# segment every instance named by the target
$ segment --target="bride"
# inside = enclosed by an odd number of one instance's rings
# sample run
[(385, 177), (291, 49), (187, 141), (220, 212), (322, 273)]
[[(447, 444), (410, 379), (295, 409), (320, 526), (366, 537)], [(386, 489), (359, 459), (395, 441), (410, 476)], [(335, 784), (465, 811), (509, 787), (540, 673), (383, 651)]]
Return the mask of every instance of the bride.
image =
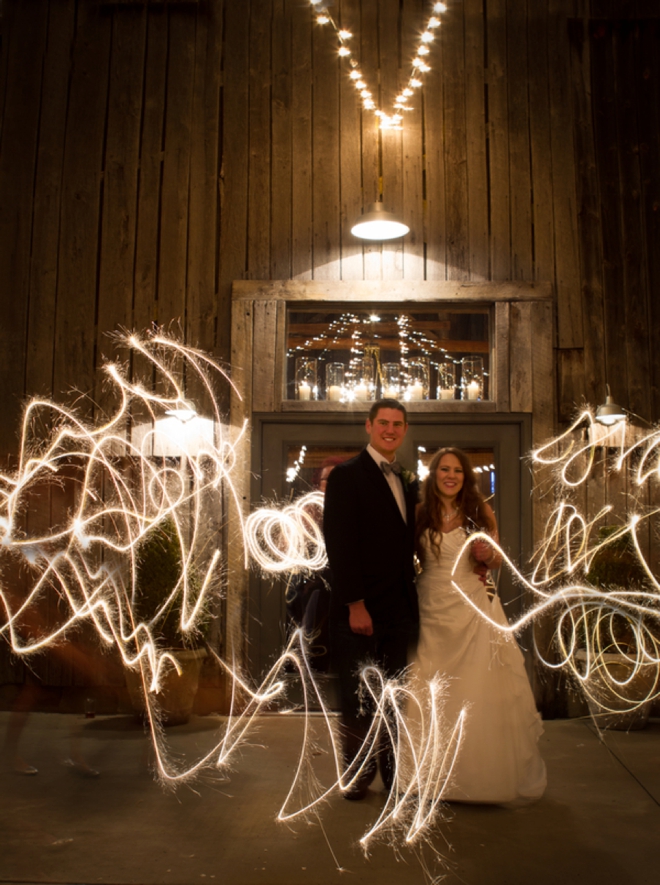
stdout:
[[(461, 709), (467, 706), (467, 715), (457, 759), (442, 798), (451, 801), (503, 804), (522, 804), (540, 798), (546, 786), (546, 771), (536, 743), (543, 730), (525, 670), (523, 656), (513, 636), (498, 630), (489, 620), (508, 625), (497, 595), (491, 600), (477, 572), (499, 567), (502, 558), (485, 540), (475, 540), (461, 558), (453, 575), (454, 564), (469, 532), (481, 529), (498, 541), (496, 518), (478, 489), (470, 461), (462, 449), (442, 448), (433, 456), (416, 518), (417, 554), (424, 569), (417, 580), (420, 609), (420, 638), (413, 674), (422, 686), (439, 676), (445, 686), (444, 722), (451, 727), (458, 719)], [(471, 605), (452, 584), (452, 580), (470, 600)]]

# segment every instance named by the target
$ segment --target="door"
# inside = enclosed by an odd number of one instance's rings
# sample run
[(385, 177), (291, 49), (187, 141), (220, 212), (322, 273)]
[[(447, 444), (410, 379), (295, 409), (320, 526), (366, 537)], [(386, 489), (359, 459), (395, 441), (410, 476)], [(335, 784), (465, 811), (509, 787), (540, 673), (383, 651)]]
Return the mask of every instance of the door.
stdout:
[[(502, 546), (516, 565), (523, 566), (531, 551), (531, 479), (523, 459), (531, 444), (531, 421), (528, 415), (487, 415), (474, 417), (423, 414), (409, 416), (409, 430), (397, 456), (404, 466), (418, 474), (440, 446), (451, 445), (466, 449), (479, 473), (483, 489), (497, 516)], [(254, 415), (251, 500), (253, 508), (265, 503), (286, 502), (311, 489), (318, 478), (323, 464), (335, 458), (351, 457), (362, 449), (367, 440), (364, 424), (365, 416), (311, 415), (303, 420), (299, 414), (290, 415)], [(255, 678), (259, 678), (280, 654), (291, 628), (290, 615), (287, 611), (287, 594), (291, 589), (291, 582), (254, 573), (250, 580), (249, 625), (250, 670)], [(521, 612), (524, 601), (507, 570), (501, 569), (498, 590), (510, 620)]]

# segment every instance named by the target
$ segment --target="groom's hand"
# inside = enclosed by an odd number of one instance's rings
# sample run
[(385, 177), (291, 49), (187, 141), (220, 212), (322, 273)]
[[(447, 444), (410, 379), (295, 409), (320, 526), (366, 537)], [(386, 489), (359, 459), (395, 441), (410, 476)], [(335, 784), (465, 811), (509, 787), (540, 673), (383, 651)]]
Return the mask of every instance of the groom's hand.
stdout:
[(362, 599), (360, 601), (349, 604), (349, 625), (353, 633), (369, 636), (373, 635), (373, 623), (370, 615)]

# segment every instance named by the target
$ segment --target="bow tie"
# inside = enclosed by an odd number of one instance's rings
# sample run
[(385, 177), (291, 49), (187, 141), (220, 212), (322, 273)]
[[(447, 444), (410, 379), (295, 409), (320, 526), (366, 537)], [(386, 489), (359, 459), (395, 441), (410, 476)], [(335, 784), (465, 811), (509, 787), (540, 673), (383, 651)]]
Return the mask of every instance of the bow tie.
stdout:
[(390, 462), (383, 460), (380, 464), (381, 469), (386, 476), (393, 473), (400, 476), (402, 469), (401, 464), (396, 461)]

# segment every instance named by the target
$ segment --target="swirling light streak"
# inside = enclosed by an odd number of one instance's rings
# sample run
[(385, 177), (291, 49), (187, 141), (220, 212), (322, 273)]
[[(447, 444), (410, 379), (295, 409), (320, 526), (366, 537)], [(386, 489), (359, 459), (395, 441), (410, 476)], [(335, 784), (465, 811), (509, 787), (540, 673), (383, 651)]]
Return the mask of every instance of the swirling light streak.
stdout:
[[(116, 648), (125, 667), (140, 670), (157, 774), (164, 786), (176, 787), (212, 767), (223, 773), (264, 709), (286, 704), (287, 666), (297, 669), (304, 692), (303, 710), (320, 709), (333, 760), (334, 778), (325, 788), (311, 778), (310, 718), (306, 716), (296, 775), (277, 818), (288, 823), (318, 810), (333, 791), (347, 791), (361, 771), (344, 771), (332, 719), (307, 658), (306, 641), (299, 631), (256, 688), (235, 663), (216, 658), (230, 678), (232, 699), (225, 726), (211, 750), (185, 764), (171, 757), (156, 698), (164, 672), (181, 669), (176, 650), (164, 648), (158, 634), (158, 620), (175, 598), (181, 598), (180, 636), (194, 637), (200, 615), (217, 592), (224, 563), (215, 538), (206, 531), (209, 507), (223, 513), (222, 494), (233, 499), (240, 519), (241, 501), (232, 479), (245, 426), (236, 431), (223, 427), (215, 395), (216, 383), (231, 383), (220, 367), (203, 354), (160, 334), (148, 336), (124, 335), (118, 343), (143, 360), (151, 383), (129, 378), (120, 363), (104, 367), (114, 394), (114, 412), (96, 425), (82, 418), (78, 410), (37, 398), (25, 408), (17, 470), (0, 475), (0, 553), (4, 567), (0, 580), (0, 599), (4, 613), (0, 629), (15, 654), (25, 660), (71, 635), (83, 621), (93, 626), (102, 645)], [(372, 840), (387, 832), (389, 838), (413, 845), (428, 834), (457, 748), (462, 722), (446, 737), (433, 726), (421, 745), (412, 746), (402, 705), (410, 700), (402, 682), (385, 680), (374, 668), (365, 668), (364, 681), (376, 711), (364, 747), (365, 761), (373, 757), (380, 731), (386, 727), (415, 762), (405, 785), (394, 787), (380, 816), (360, 841), (365, 850)], [(240, 524), (245, 560), (270, 573), (321, 570), (327, 563), (319, 519), (323, 497), (316, 491), (285, 507), (260, 508)], [(133, 612), (139, 589), (136, 578), (140, 543), (169, 519), (173, 524), (181, 561), (180, 578), (148, 621), (140, 621)], [(72, 510), (65, 523), (40, 532), (30, 526), (31, 503), (38, 491), (75, 485)], [(201, 434), (191, 446), (196, 417), (178, 428), (176, 419), (163, 417), (174, 411), (198, 412), (182, 382), (190, 386), (194, 380), (213, 418), (211, 434)], [(26, 619), (46, 593), (55, 591), (66, 614), (57, 625), (41, 625), (38, 635), (24, 631)], [(29, 585), (23, 596), (11, 591), (10, 560), (28, 573)], [(35, 432), (41, 416), (55, 416), (52, 431), (41, 439)], [(430, 722), (439, 723), (442, 714), (434, 700)], [(432, 802), (427, 772), (434, 772)]]
[(298, 498), (294, 502), (279, 509), (275, 507), (260, 507), (247, 517), (244, 528), (244, 537), (250, 556), (265, 572), (284, 573), (322, 570), (327, 564), (323, 534), (317, 514), (323, 511), (323, 494), (315, 490)]
[[(614, 474), (627, 469), (638, 487), (660, 472), (658, 460), (660, 433), (657, 429), (632, 442), (627, 440), (637, 432), (624, 421), (609, 427), (600, 426), (588, 408), (579, 415), (568, 430), (530, 454), (532, 463), (554, 468), (559, 501), (547, 520), (544, 536), (530, 563), (531, 574), (527, 579), (487, 533), (470, 534), (457, 558), (468, 554), (473, 541), (478, 538), (490, 544), (503, 558), (503, 565), (532, 602), (524, 613), (507, 626), (498, 623), (476, 607), (467, 593), (454, 581), (453, 585), (467, 603), (502, 634), (518, 633), (544, 616), (552, 616), (558, 660), (552, 661), (535, 645), (537, 654), (545, 667), (567, 671), (599, 710), (608, 713), (631, 713), (660, 695), (660, 583), (644, 554), (639, 539), (639, 528), (657, 525), (660, 507), (639, 507), (603, 540), (595, 535), (607, 517), (617, 520), (616, 507), (609, 503), (587, 518), (573, 499), (577, 489), (585, 485), (591, 475), (598, 449), (611, 458), (610, 469)], [(627, 538), (646, 577), (646, 586), (593, 586), (586, 579), (599, 552)], [(641, 673), (644, 685), (641, 690), (635, 682)], [(613, 694), (613, 700), (607, 699), (607, 689)], [(620, 638), (624, 626), (627, 640)], [(615, 459), (612, 448), (620, 451)]]

